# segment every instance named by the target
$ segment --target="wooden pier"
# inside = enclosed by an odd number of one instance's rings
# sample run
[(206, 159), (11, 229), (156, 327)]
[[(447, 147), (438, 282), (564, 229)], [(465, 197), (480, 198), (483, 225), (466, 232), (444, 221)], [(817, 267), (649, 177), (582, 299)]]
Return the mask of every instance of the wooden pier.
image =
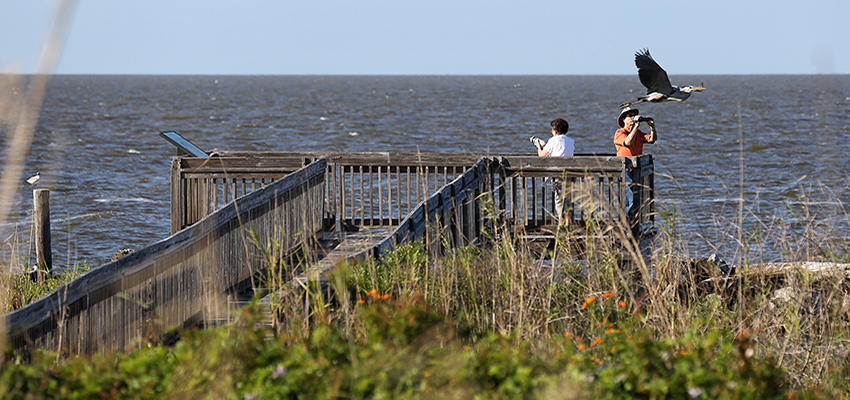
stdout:
[[(323, 257), (311, 260), (304, 272), (322, 274), (340, 261), (379, 257), (406, 241), (424, 240), (429, 252), (440, 253), (448, 247), (483, 244), (496, 226), (533, 240), (552, 240), (551, 228), (557, 223), (550, 178), (563, 178), (567, 183), (567, 208), (572, 210), (571, 230), (578, 235), (586, 227), (621, 227), (630, 235), (630, 228), (653, 223), (654, 176), (652, 156), (628, 157), (600, 155), (548, 158), (515, 154), (494, 155), (306, 152), (219, 152), (207, 157), (174, 157), (171, 172), (171, 237), (92, 270), (37, 301), (5, 316), (7, 331), (16, 349), (39, 347), (68, 355), (127, 350), (141, 346), (146, 338), (162, 338), (171, 330), (227, 319), (233, 300), (255, 287), (255, 279), (269, 266), (262, 249), (275, 247), (282, 258), (304, 253), (307, 247), (323, 248)], [(623, 208), (626, 188), (625, 175), (631, 171), (639, 178), (634, 188), (637, 213), (628, 217)], [(353, 229), (370, 235), (367, 241), (351, 242)]]

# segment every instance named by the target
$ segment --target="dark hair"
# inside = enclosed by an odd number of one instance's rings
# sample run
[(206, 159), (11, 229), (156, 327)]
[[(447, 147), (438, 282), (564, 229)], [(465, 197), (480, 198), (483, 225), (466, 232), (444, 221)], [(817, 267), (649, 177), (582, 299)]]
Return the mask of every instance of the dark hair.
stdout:
[(567, 121), (561, 118), (554, 119), (556, 120), (551, 121), (550, 125), (555, 129), (558, 134), (565, 134), (567, 133), (569, 129), (569, 125)]

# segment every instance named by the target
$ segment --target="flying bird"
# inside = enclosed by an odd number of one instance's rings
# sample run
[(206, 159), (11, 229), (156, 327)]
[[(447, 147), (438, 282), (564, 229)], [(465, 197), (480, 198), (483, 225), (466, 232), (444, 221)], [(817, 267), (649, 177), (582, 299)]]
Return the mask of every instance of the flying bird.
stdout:
[(692, 92), (700, 92), (706, 89), (702, 86), (696, 87), (690, 85), (681, 87), (671, 85), (666, 72), (651, 56), (648, 49), (644, 49), (635, 53), (635, 65), (637, 66), (639, 78), (641, 82), (647, 89), (647, 95), (639, 97), (637, 101), (625, 102), (620, 105), (620, 109), (636, 104), (644, 102), (648, 102), (683, 101), (689, 98)]

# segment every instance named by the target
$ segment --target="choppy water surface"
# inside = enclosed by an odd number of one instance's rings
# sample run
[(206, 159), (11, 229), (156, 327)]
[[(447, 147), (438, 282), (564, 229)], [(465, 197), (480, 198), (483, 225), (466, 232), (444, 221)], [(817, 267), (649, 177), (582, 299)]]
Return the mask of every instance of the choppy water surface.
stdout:
[[(618, 103), (643, 93), (636, 76), (56, 76), (51, 83), (26, 166), (27, 173), (42, 172), (41, 187), (50, 189), (55, 264), (60, 267), (83, 260), (98, 266), (120, 248), (144, 246), (165, 238), (169, 232), (169, 170), (175, 148), (158, 136), (159, 131), (176, 130), (206, 150), (466, 152), (479, 154), (534, 151), (526, 139), (531, 134), (547, 136), (550, 120), (560, 116), (569, 120), (578, 153), (612, 153)], [(672, 76), (673, 84), (703, 84), (709, 89), (680, 104), (642, 105), (641, 112), (656, 117), (660, 141), (644, 149), (655, 156), (659, 210), (676, 211), (676, 233), (686, 238), (687, 250), (696, 255), (719, 250), (729, 256), (738, 236), (738, 214), (744, 212), (744, 236), (766, 236), (780, 220), (789, 239), (816, 230), (839, 242), (848, 236), (847, 202), (850, 179), (847, 157), (850, 146), (850, 76)], [(29, 232), (30, 188), (23, 182), (13, 216), (4, 229), (4, 253), (15, 247), (8, 235), (16, 237), (25, 255)], [(782, 256), (781, 248), (772, 242), (750, 249), (757, 256), (771, 261)], [(4, 150), (10, 139), (0, 134)]]

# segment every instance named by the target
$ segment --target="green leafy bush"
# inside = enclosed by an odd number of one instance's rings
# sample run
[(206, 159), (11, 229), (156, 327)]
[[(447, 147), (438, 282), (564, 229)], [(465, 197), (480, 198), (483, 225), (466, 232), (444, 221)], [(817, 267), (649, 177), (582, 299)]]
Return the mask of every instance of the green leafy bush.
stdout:
[[(757, 357), (750, 337), (734, 337), (728, 332), (713, 330), (707, 335), (691, 330), (677, 339), (663, 339), (650, 329), (632, 329), (630, 320), (599, 325), (600, 335), (590, 340), (563, 333), (538, 342), (492, 332), (480, 335), (477, 340), (456, 331), (452, 322), (426, 305), (419, 296), (404, 301), (375, 296), (356, 306), (355, 319), (350, 330), (333, 323), (316, 324), (306, 336), (286, 332), (276, 335), (271, 329), (258, 325), (260, 312), (256, 304), (244, 312), (238, 324), (213, 329), (184, 332), (182, 340), (172, 347), (154, 346), (128, 354), (57, 360), (54, 355), (38, 353), (28, 364), (16, 360), (11, 352), (6, 351), (0, 374), (0, 398), (100, 398), (104, 399), (197, 398), (319, 398), (387, 398), (410, 399), (439, 397), (497, 399), (547, 398), (553, 395), (572, 398), (722, 398), (733, 399), (788, 398), (792, 392), (784, 372), (771, 357)], [(815, 393), (805, 393), (806, 397), (818, 398)]]

